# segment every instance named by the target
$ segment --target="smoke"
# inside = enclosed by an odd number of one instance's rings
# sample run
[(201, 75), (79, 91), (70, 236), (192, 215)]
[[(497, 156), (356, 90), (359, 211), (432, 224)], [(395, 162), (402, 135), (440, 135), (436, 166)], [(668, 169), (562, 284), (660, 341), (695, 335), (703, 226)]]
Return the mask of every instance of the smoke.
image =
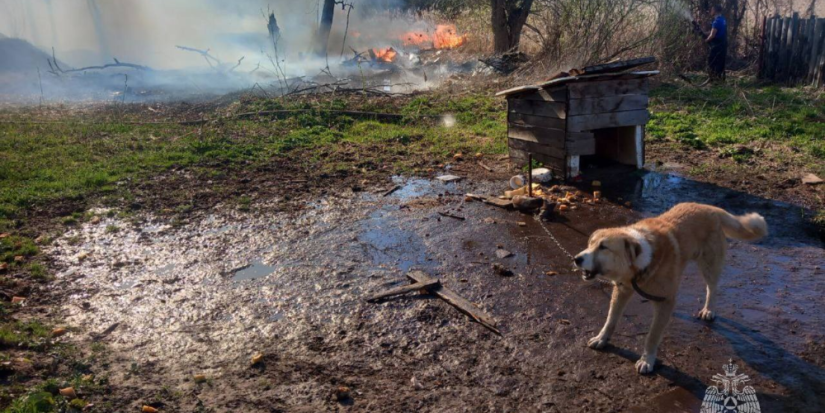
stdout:
[[(86, 0), (0, 0), (0, 34), (28, 42), (40, 51), (50, 55), (53, 47), (58, 61), (67, 67), (95, 66), (120, 61), (155, 68), (153, 75), (144, 75), (143, 80), (198, 90), (240, 88), (263, 82), (260, 77), (269, 74), (273, 83), (279, 77), (315, 76), (329, 64), (339, 76), (346, 69), (336, 66), (342, 60), (353, 57), (352, 49), (362, 52), (373, 48), (400, 47), (404, 33), (410, 31), (433, 32), (434, 25), (399, 11), (400, 0), (351, 0), (355, 11), (350, 13), (339, 4), (336, 8), (327, 56), (319, 57), (311, 52), (323, 1), (267, 0), (130, 0), (108, 1)], [(38, 54), (32, 52), (29, 57), (14, 55), (1, 55), (0, 60), (19, 61), (14, 67), (27, 67), (27, 82), (19, 82), (20, 72), (13, 76), (0, 72), (0, 93), (8, 84), (40, 91), (35, 82), (37, 70), (49, 71), (48, 63)], [(244, 59), (232, 72), (233, 76), (214, 76), (199, 80), (195, 76), (213, 70), (200, 54), (178, 49), (177, 45), (203, 50), (223, 62), (223, 74)], [(278, 56), (282, 69), (275, 68), (273, 42), (268, 29), (269, 12), (274, 13), (279, 31)], [(141, 76), (130, 76), (135, 83), (141, 81)], [(255, 75), (241, 80), (240, 73)], [(117, 89), (124, 89), (122, 76)], [(21, 45), (15, 44), (14, 50), (20, 50)]]

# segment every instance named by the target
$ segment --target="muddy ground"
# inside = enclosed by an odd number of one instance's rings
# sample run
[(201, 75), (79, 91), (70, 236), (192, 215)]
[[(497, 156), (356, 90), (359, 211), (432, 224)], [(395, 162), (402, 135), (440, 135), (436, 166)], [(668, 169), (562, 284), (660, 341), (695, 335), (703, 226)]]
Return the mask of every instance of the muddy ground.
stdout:
[[(637, 173), (602, 171), (608, 203), (582, 207), (546, 224), (568, 251), (581, 250), (591, 230), (625, 224), (688, 200), (720, 205), (735, 213), (757, 211), (767, 218), (773, 235), (758, 244), (732, 242), (715, 323), (694, 320), (704, 298), (701, 277), (692, 265), (685, 275), (676, 312), (660, 350), (658, 370), (651, 376), (638, 376), (633, 369), (651, 318), (651, 306), (638, 296), (632, 301), (610, 346), (604, 351), (589, 350), (584, 343), (600, 329), (606, 314), (610, 287), (583, 281), (533, 217), (464, 200), (464, 193), (499, 193), (503, 182), (472, 179), (450, 184), (415, 178), (393, 178), (403, 188), (384, 198), (379, 190), (331, 189), (294, 210), (270, 207), (284, 203), (277, 195), (257, 199), (248, 213), (228, 205), (197, 211), (183, 224), (146, 213), (126, 222), (97, 210), (101, 217), (65, 234), (45, 251), (58, 275), (52, 291), (61, 304), (52, 315), (74, 329), (64, 340), (85, 345), (97, 342), (95, 376), (106, 377), (113, 390), (105, 403), (128, 412), (150, 403), (165, 411), (308, 412), (331, 411), (400, 412), (412, 411), (457, 412), (698, 411), (703, 393), (730, 358), (750, 377), (764, 411), (822, 411), (825, 407), (825, 361), (823, 304), (825, 255), (820, 241), (807, 231), (798, 207), (690, 180), (665, 172)], [(404, 274), (411, 269), (423, 269), (495, 317), (503, 336), (496, 336), (440, 300), (428, 295), (409, 295), (378, 304), (364, 302), (365, 295), (407, 283)], [(499, 262), (514, 272), (514, 277), (498, 277), (490, 267)], [(250, 357), (262, 352), (264, 362), (250, 367)], [(512, 257), (497, 259), (498, 247), (515, 253)], [(462, 220), (439, 216), (439, 211), (467, 218)], [(195, 374), (205, 374), (207, 382), (194, 383)], [(347, 395), (335, 394), (340, 385), (350, 389)], [(631, 200), (633, 210), (619, 205)]]

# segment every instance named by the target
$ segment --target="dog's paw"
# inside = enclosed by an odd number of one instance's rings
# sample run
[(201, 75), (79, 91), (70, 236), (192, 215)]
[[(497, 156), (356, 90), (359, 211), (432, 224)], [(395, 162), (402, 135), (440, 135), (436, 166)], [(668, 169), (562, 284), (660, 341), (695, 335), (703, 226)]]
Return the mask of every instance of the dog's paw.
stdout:
[(636, 362), (635, 366), (637, 373), (642, 374), (648, 374), (653, 372), (655, 365), (656, 358), (645, 355), (641, 355), (643, 356)]
[(715, 317), (715, 315), (713, 311), (706, 309), (701, 309), (697, 315), (697, 319), (698, 318), (702, 320), (710, 322), (714, 321)]
[(609, 340), (609, 339), (600, 335), (589, 339), (587, 344), (589, 348), (594, 349), (601, 349), (606, 346)]

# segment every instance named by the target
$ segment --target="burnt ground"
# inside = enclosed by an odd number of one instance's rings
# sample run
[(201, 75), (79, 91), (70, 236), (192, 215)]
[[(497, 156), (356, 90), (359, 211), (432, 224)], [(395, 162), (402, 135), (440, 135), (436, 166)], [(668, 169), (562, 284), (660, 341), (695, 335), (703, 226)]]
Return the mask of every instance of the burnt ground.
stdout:
[[(720, 205), (735, 213), (755, 211), (766, 216), (773, 235), (759, 244), (731, 243), (716, 323), (704, 323), (691, 317), (703, 304), (703, 284), (694, 266), (685, 273), (676, 314), (659, 352), (660, 366), (652, 376), (637, 376), (633, 367), (650, 320), (651, 306), (638, 297), (630, 304), (610, 347), (603, 351), (589, 350), (584, 343), (602, 327), (609, 300), (609, 287), (583, 282), (533, 217), (464, 200), (464, 193), (499, 193), (504, 181), (475, 178), (452, 184), (414, 178), (394, 178), (404, 188), (383, 198), (378, 183), (363, 193), (356, 184), (311, 191), (290, 201), (279, 191), (256, 197), (249, 213), (225, 202), (194, 210), (184, 223), (143, 211), (127, 221), (99, 210), (100, 222), (90, 221), (62, 236), (44, 251), (58, 275), (50, 291), (60, 308), (40, 307), (73, 329), (65, 338), (94, 356), (90, 370), (112, 388), (109, 395), (94, 403), (120, 412), (151, 403), (165, 411), (315, 412), (320, 411), (697, 411), (704, 391), (731, 358), (750, 379), (764, 411), (821, 411), (825, 405), (825, 348), (821, 345), (825, 322), (821, 313), (825, 256), (821, 242), (807, 232), (799, 207), (659, 172), (642, 174), (610, 171), (603, 180), (608, 203), (584, 206), (548, 224), (567, 250), (578, 251), (595, 228), (625, 224), (688, 200)], [(404, 272), (419, 268), (442, 279), (445, 284), (496, 317), (503, 336), (496, 336), (435, 297), (414, 294), (371, 305), (363, 296), (406, 283)], [(490, 269), (493, 263), (505, 264), (516, 276), (500, 277)], [(438, 216), (439, 210), (466, 217), (464, 221)], [(495, 253), (500, 246), (515, 254), (499, 260)], [(251, 356), (263, 353), (263, 363), (250, 367)], [(195, 374), (206, 375), (206, 382), (194, 383)], [(618, 206), (630, 200), (634, 209)], [(334, 394), (341, 385), (348, 394)]]

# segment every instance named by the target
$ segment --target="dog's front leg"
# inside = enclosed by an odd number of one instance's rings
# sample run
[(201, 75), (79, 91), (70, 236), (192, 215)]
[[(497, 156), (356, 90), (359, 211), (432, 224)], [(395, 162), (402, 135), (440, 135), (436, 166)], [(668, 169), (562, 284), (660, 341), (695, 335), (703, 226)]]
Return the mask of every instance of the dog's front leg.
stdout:
[(618, 322), (621, 317), (628, 302), (633, 293), (632, 289), (622, 286), (616, 285), (613, 289), (608, 316), (604, 326), (598, 335), (588, 340), (588, 345), (590, 348), (597, 349), (603, 348), (608, 342), (613, 333)]
[(672, 315), (675, 305), (675, 297), (668, 297), (665, 301), (659, 302), (654, 302), (654, 316), (651, 328), (646, 338), (644, 352), (635, 366), (638, 373), (643, 374), (651, 373), (654, 369), (658, 347), (660, 343), (665, 329)]

